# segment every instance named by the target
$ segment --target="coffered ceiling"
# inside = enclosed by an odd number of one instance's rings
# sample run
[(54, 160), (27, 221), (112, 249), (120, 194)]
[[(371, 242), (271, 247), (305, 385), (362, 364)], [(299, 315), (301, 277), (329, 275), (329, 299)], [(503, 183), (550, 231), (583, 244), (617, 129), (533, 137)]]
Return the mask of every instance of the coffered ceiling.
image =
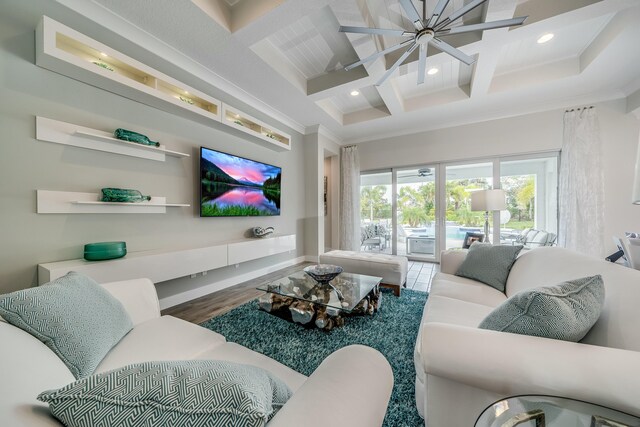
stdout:
[[(428, 50), (427, 70), (437, 70), (426, 76), (424, 84), (417, 85), (417, 49), (383, 85), (374, 85), (404, 51), (400, 50), (347, 72), (343, 67), (408, 38), (337, 32), (340, 25), (412, 30), (413, 26), (396, 0), (91, 0), (113, 14), (126, 18), (127, 24), (142, 30), (249, 95), (285, 116), (299, 128), (321, 125), (346, 143), (362, 141), (549, 109), (565, 107), (626, 96), (640, 88), (640, 0), (491, 0), (467, 15), (461, 25), (529, 15), (524, 26), (448, 36), (446, 41), (478, 60), (474, 65), (468, 66), (439, 51)], [(444, 16), (467, 4), (470, 0), (450, 0)], [(553, 32), (554, 38), (543, 44), (537, 42), (540, 36)], [(427, 14), (433, 9), (438, 0), (426, 0)], [(416, 9), (422, 11), (422, 1), (413, 0)], [(69, 5), (74, 0), (58, 0)]]

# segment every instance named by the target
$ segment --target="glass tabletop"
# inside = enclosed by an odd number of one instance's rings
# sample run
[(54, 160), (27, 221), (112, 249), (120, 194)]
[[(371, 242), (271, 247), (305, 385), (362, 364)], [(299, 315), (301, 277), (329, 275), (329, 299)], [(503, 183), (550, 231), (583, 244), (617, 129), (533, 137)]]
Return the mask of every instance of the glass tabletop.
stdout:
[(307, 301), (348, 312), (350, 312), (381, 282), (382, 278), (378, 277), (347, 273), (342, 273), (331, 281), (329, 286), (321, 285), (301, 270), (279, 279), (263, 283), (256, 289), (296, 299)]
[(557, 426), (596, 427), (640, 427), (640, 418), (602, 406), (582, 401), (552, 396), (532, 395), (512, 397), (498, 401), (491, 405), (481, 414), (476, 422), (474, 427), (513, 427), (517, 426), (524, 427), (534, 426), (538, 427)]

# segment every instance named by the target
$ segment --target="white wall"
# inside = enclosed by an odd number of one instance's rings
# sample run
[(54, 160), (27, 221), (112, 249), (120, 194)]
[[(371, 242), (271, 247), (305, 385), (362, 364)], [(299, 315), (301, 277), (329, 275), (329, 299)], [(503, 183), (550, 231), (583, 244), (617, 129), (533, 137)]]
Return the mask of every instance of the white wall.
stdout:
[[(554, 110), (545, 112), (491, 121), (362, 143), (359, 147), (362, 171), (395, 167), (419, 165), (503, 155), (534, 153), (561, 149), (563, 136), (563, 110)], [(626, 114), (626, 100), (622, 100), (596, 104), (604, 148), (605, 198), (605, 233), (607, 246), (603, 250), (603, 255), (612, 252), (614, 248), (611, 236), (622, 235), (624, 231), (640, 231), (640, 206), (630, 204), (635, 156), (638, 144), (640, 121), (632, 114)]]
[[(326, 247), (324, 206), (323, 197), (324, 180), (325, 170), (325, 158), (330, 157), (332, 165), (330, 178), (333, 182), (332, 193), (333, 200), (339, 200), (335, 193), (335, 187), (339, 179), (336, 175), (337, 169), (333, 165), (334, 159), (339, 159), (340, 148), (338, 144), (322, 132), (309, 133), (304, 138), (305, 166), (305, 200), (306, 204), (305, 233), (305, 255), (315, 257), (324, 252)], [(332, 234), (331, 238), (333, 241), (333, 232), (337, 219), (335, 215), (337, 206), (334, 205), (332, 220)]]
[[(216, 270), (195, 279), (184, 278), (157, 285), (160, 297), (167, 297), (238, 275), (292, 261), (304, 254), (304, 175), (302, 136), (290, 129), (282, 129), (293, 135), (291, 152), (272, 151), (238, 134), (230, 134), (222, 124), (203, 125), (121, 97), (36, 66), (34, 31), (41, 15), (45, 14), (67, 25), (97, 32), (88, 34), (96, 39), (109, 38), (107, 30), (85, 20), (52, 0), (7, 0), (0, 4), (0, 215), (0, 293), (36, 285), (36, 264), (45, 262), (81, 258), (84, 243), (125, 240), (130, 252), (158, 249), (199, 247), (242, 237), (253, 226), (274, 226), (279, 234), (298, 234), (297, 253), (278, 255), (233, 267)], [(198, 161), (200, 145), (283, 167), (282, 216), (254, 218), (200, 218), (198, 214), (199, 198)], [(192, 154), (188, 159), (169, 158), (163, 163), (38, 141), (35, 137), (35, 115), (47, 117), (108, 131), (121, 127), (142, 132), (176, 150)], [(145, 194), (166, 196), (169, 202), (190, 203), (193, 208), (172, 208), (165, 214), (98, 214), (48, 215), (36, 214), (36, 189), (96, 192), (108, 186), (139, 189)], [(248, 106), (227, 101), (277, 127), (282, 126)], [(137, 47), (124, 39), (121, 45), (113, 47), (135, 57)], [(202, 81), (185, 82), (204, 91), (213, 90)]]

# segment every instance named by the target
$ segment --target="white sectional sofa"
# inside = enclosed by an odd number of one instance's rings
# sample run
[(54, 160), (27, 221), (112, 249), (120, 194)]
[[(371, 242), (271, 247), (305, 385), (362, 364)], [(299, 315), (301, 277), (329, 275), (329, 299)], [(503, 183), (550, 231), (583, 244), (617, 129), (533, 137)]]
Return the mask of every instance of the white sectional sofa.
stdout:
[[(152, 282), (144, 278), (102, 285), (123, 304), (135, 326), (104, 358), (95, 372), (103, 372), (129, 364), (141, 362), (192, 359), (217, 359), (258, 366), (271, 372), (283, 380), (295, 393), (269, 423), (268, 427), (288, 427), (298, 425), (326, 427), (327, 425), (369, 427), (382, 425), (393, 384), (392, 371), (386, 359), (376, 350), (363, 346), (349, 346), (337, 351), (326, 358), (311, 376), (307, 377), (263, 355), (226, 340), (222, 335), (171, 316), (161, 316), (155, 288)], [(2, 345), (0, 353), (0, 425), (15, 427), (61, 426), (49, 413), (48, 408), (35, 399), (42, 391), (58, 388), (75, 381), (74, 376), (60, 359), (38, 339), (4, 321), (0, 321), (0, 341)]]
[[(415, 348), (416, 386), (416, 403), (427, 427), (473, 426), (480, 413), (492, 403), (509, 396), (531, 394), (553, 395), (591, 402), (640, 416), (640, 271), (592, 258), (562, 248), (544, 247), (524, 252), (514, 263), (506, 284), (506, 295), (485, 284), (453, 275), (466, 257), (466, 251), (446, 251), (441, 254), (441, 272), (434, 277)], [(487, 314), (508, 297), (523, 290), (596, 274), (602, 274), (606, 291), (604, 308), (599, 320), (580, 343), (569, 342), (481, 329), (477, 327)]]

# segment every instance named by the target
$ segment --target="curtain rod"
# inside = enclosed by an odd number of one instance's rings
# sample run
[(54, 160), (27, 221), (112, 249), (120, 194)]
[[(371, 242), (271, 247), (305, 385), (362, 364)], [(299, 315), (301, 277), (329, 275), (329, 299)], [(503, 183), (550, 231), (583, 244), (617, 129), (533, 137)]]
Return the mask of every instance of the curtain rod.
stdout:
[(569, 110), (565, 110), (565, 112), (569, 112), (585, 110), (594, 108), (594, 106), (589, 106), (587, 107), (577, 108), (573, 109), (573, 108)]

